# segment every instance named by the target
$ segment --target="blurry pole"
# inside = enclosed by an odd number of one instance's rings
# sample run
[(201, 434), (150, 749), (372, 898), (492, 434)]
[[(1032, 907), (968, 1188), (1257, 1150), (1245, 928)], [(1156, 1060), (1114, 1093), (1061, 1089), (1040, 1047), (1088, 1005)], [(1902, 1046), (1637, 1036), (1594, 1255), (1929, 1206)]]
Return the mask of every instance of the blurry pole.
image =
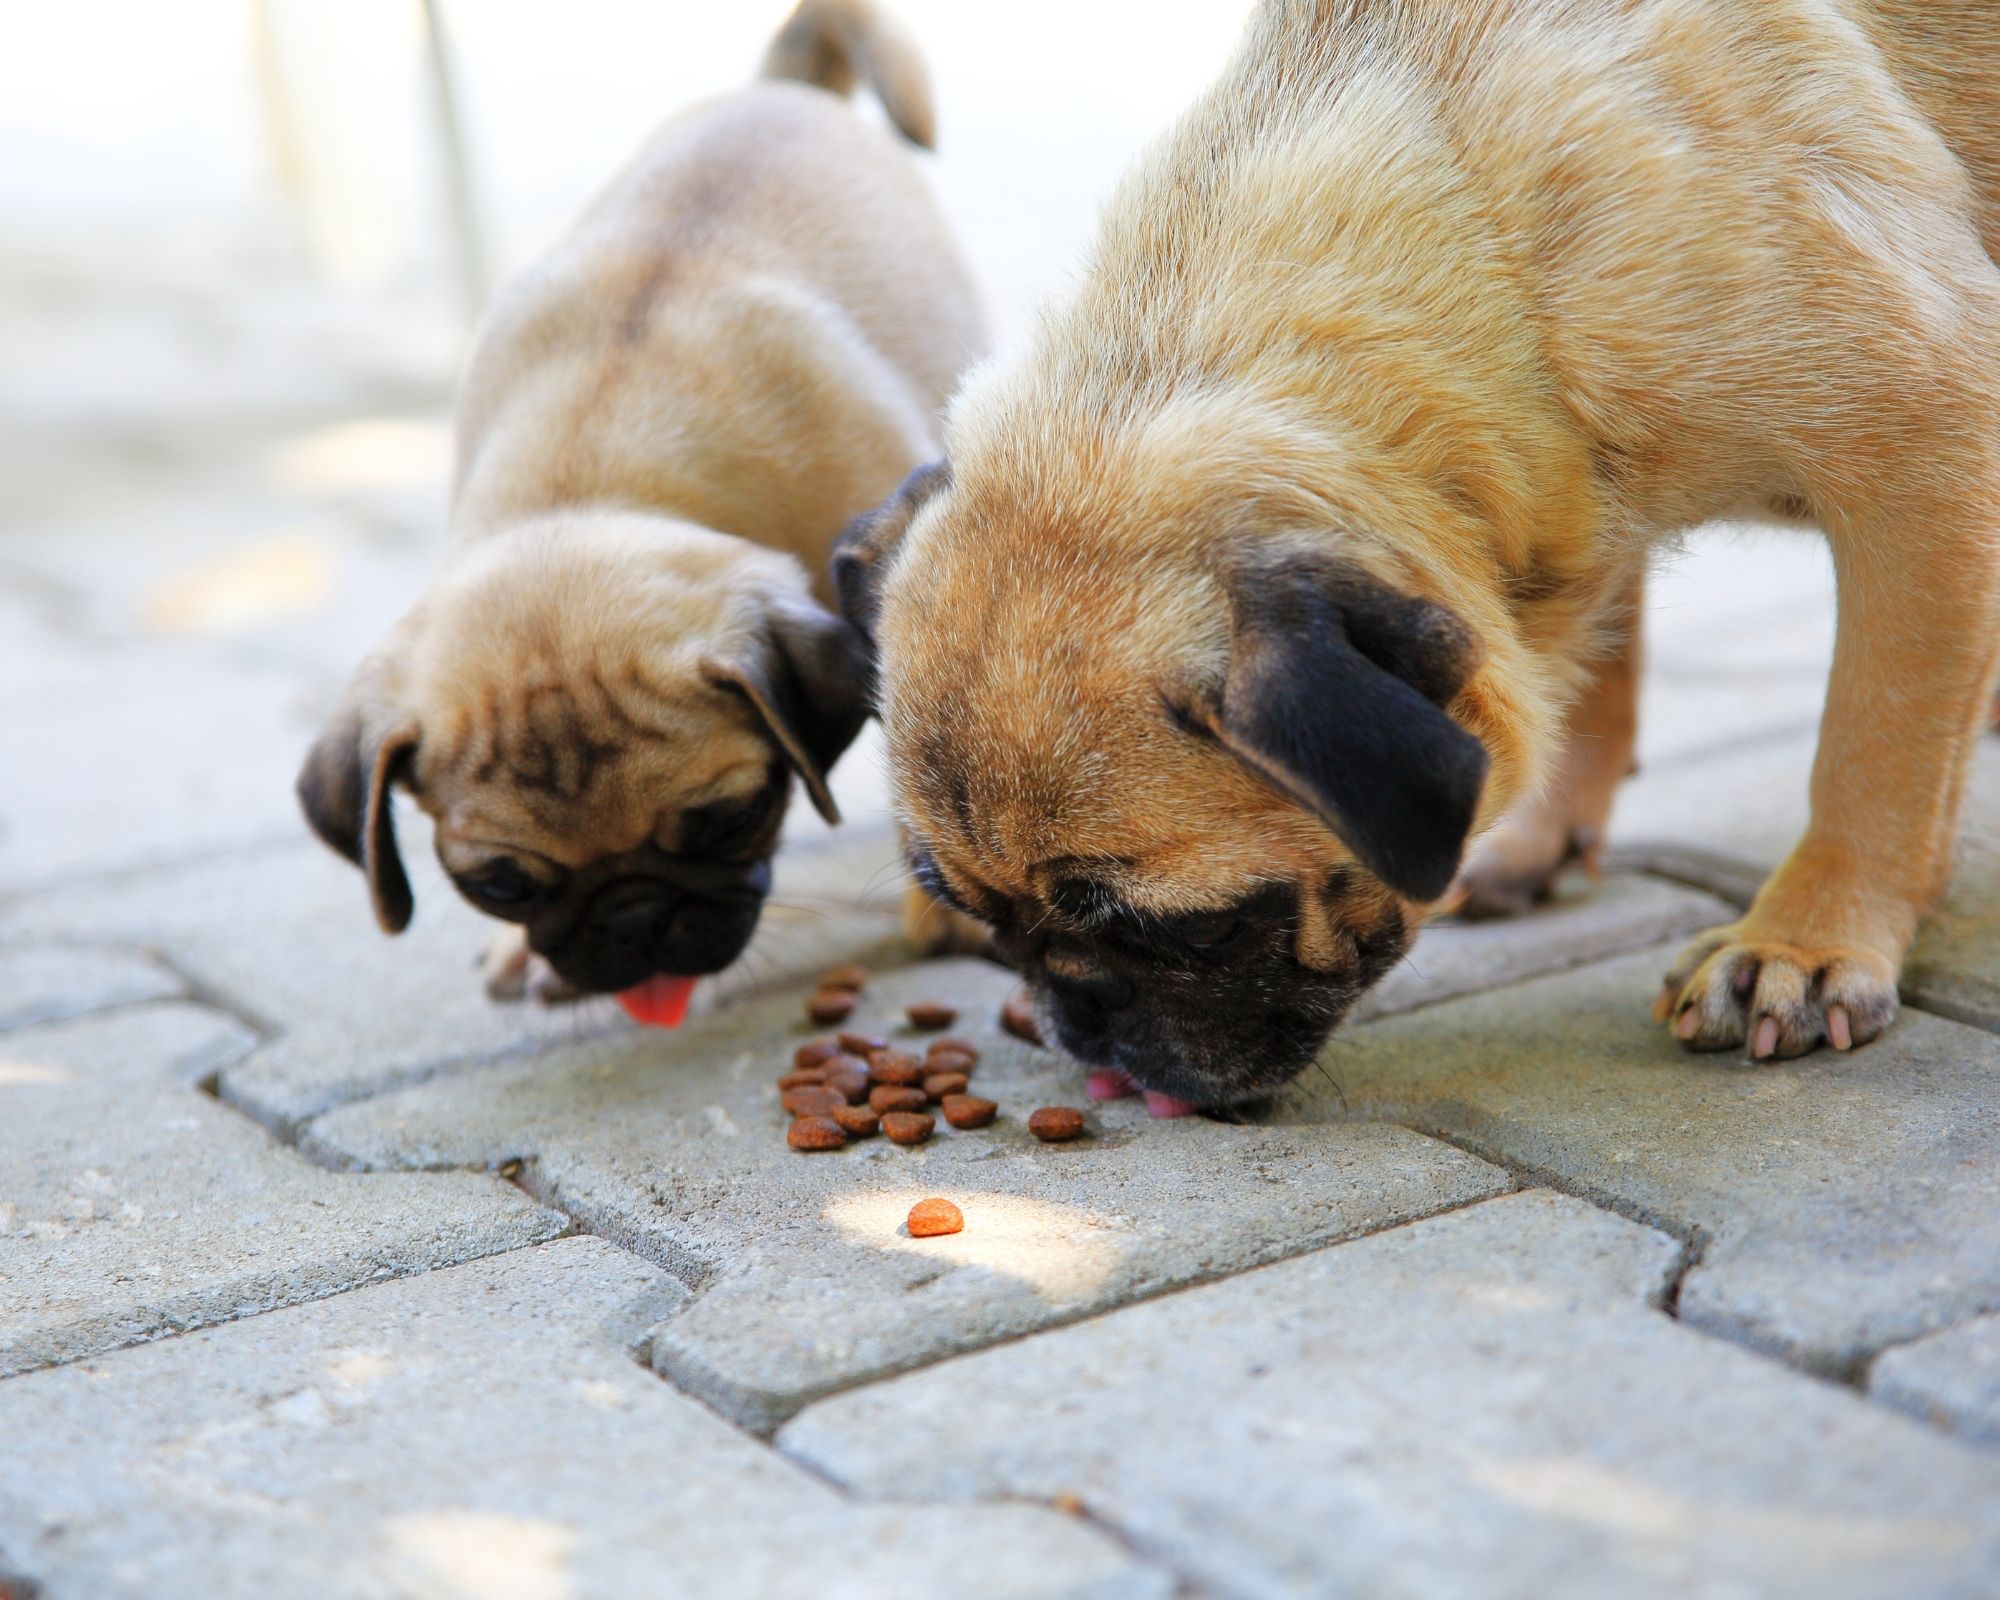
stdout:
[(422, 0), (438, 137), (443, 159), (443, 174), (463, 311), (468, 328), (475, 323), (485, 308), (489, 287), (489, 268), (479, 222), (450, 49), (439, 0)]
[(304, 220), (308, 179), (300, 136), (287, 90), (276, 34), (276, 23), (271, 13), (271, 0), (254, 0), (251, 9), (252, 58), (269, 155), (294, 228), (294, 236), (302, 255), (306, 253), (307, 228)]

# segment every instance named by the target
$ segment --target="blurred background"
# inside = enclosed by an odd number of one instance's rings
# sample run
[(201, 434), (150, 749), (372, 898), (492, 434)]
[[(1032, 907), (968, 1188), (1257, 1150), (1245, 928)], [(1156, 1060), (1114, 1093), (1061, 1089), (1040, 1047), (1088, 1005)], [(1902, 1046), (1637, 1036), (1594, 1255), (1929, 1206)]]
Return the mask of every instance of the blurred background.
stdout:
[[(93, 877), (303, 837), (289, 788), (300, 754), (353, 664), (428, 582), (442, 548), (451, 385), (489, 285), (535, 256), (666, 112), (746, 80), (789, 0), (170, 0), (73, 0), (11, 11), (0, 67), (0, 900)], [(983, 285), (1001, 347), (1020, 335), (1030, 307), (1073, 272), (1100, 201), (1139, 149), (1218, 71), (1249, 8), (1248, 0), (891, 0), (932, 64), (940, 113), (939, 154), (923, 158)], [(1832, 589), (1822, 546), (1759, 533), (1715, 568), (1693, 559), (1654, 591), (1659, 629), (1646, 739), (1648, 757), (1810, 727), (1822, 685)], [(837, 778), (850, 813), (881, 812), (875, 751), (864, 743)], [(329, 893), (361, 920), (360, 891), (327, 860)]]

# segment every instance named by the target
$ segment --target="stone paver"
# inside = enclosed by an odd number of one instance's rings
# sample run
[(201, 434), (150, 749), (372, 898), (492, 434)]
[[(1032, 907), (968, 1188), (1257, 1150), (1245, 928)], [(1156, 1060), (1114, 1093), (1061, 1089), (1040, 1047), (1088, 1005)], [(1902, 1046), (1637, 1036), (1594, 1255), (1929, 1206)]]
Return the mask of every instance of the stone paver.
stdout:
[[(1132, 1299), (1496, 1193), (1508, 1186), (1498, 1170), (1433, 1141), (1390, 1126), (1240, 1127), (1195, 1120), (1152, 1122), (1137, 1099), (1093, 1111), (1093, 1136), (1070, 1146), (1042, 1146), (1024, 1131), (1026, 1114), (1043, 1103), (1082, 1103), (1078, 1070), (1063, 1057), (1003, 1037), (994, 1022), (1011, 976), (981, 962), (938, 963), (879, 977), (856, 1021), (893, 1022), (912, 999), (943, 996), (963, 1007), (958, 1029), (985, 1051), (973, 1087), (1002, 1105), (1001, 1119), (986, 1130), (940, 1132), (916, 1151), (875, 1139), (829, 1156), (789, 1151), (774, 1081), (806, 1034), (797, 993), (717, 1019), (700, 1031), (595, 1044), (345, 1107), (312, 1123), (305, 1144), (321, 1158), (372, 1168), (531, 1163), (523, 1181), (583, 1223), (698, 1282), (700, 1295), (654, 1339), (654, 1359), (673, 1379), (752, 1427), (768, 1427), (820, 1393)], [(932, 1194), (954, 1198), (970, 1219), (963, 1235), (915, 1242), (899, 1231), (911, 1203)]]
[(1870, 1395), (1984, 1445), (2000, 1447), (2000, 1316), (1986, 1316), (1886, 1352), (1871, 1367), (1868, 1384)]
[(566, 1223), (496, 1178), (478, 1174), (337, 1175), (320, 1170), (193, 1086), (253, 1042), (242, 1025), (206, 1007), (171, 1001), (13, 1033), (0, 1042), (0, 1375), (71, 1360), (141, 1340), (339, 1292), (379, 1277), (417, 1272), (554, 1237)]
[(165, 967), (137, 952), (86, 947), (0, 947), (0, 1031), (58, 1020), (114, 1006), (170, 997), (182, 992), (182, 984)]
[(738, 1432), (640, 1367), (633, 1349), (686, 1292), (658, 1270), (599, 1242), (573, 1239), (0, 1385), (0, 1547), (53, 1592), (74, 1597), (185, 1595), (262, 1598), (308, 1587), (315, 1596), (507, 1596), (522, 1600), (584, 1600), (635, 1595), (1077, 1597), (1165, 1597), (1171, 1585), (1076, 1519), (1028, 1505), (955, 1510), (857, 1504)]
[(1564, 1197), (1537, 1192), (1506, 1197), (822, 1402), (786, 1426), (779, 1446), (856, 1491), (946, 1499), (1071, 1494), (1139, 1549), (1224, 1596), (1629, 1596), (1974, 1597), (2000, 1586), (2000, 1480), (1990, 1462), (1862, 1400), (1685, 1329), (1657, 1311), (1679, 1253), (1671, 1239)]
[[(621, 1011), (607, 998), (559, 1008), (488, 1001), (473, 964), (497, 925), (466, 907), (435, 867), (422, 826), (411, 826), (406, 854), (417, 893), (417, 917), (405, 936), (387, 939), (375, 928), (355, 870), (311, 838), (28, 899), (0, 912), (0, 938), (24, 941), (88, 939), (154, 948), (269, 1027), (273, 1037), (223, 1074), (219, 1090), (229, 1102), (282, 1132), (332, 1105), (417, 1080), (449, 1067), (480, 1066), (550, 1043), (631, 1031)], [(863, 849), (822, 864), (810, 853), (782, 862), (774, 902), (742, 962), (698, 992), (696, 1004), (709, 1008), (844, 958), (850, 950), (893, 949), (901, 926), (894, 909), (866, 910), (830, 898), (846, 883), (874, 882), (880, 860)]]
[(1309, 1073), (1273, 1117), (1315, 1121), (1341, 1111), (1405, 1122), (1705, 1243), (1679, 1297), (1683, 1318), (1821, 1371), (1850, 1373), (1871, 1353), (2000, 1304), (2000, 1039), (1914, 1010), (1877, 1043), (1852, 1053), (1753, 1067), (1734, 1055), (1688, 1056), (1646, 1012), (1672, 947), (1664, 948), (1373, 1024), (1338, 1038), (1321, 1061), (1340, 1089)]

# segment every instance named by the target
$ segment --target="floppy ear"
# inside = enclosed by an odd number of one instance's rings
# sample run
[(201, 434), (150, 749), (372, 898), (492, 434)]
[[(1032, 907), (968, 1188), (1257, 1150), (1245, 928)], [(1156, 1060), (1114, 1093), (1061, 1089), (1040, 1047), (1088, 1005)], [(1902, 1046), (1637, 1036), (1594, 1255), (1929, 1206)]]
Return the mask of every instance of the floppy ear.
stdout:
[(744, 695), (803, 782), (816, 808), (829, 823), (839, 823), (839, 812), (827, 785), (826, 773), (854, 739), (872, 711), (872, 674), (866, 645), (853, 628), (816, 605), (807, 602), (771, 614), (767, 647), (747, 662), (709, 662), (706, 669), (711, 680)]
[(1357, 565), (1324, 558), (1277, 558), (1239, 573), (1232, 584), (1235, 630), (1220, 712), (1202, 719), (1215, 736), (1255, 771), (1314, 811), (1370, 871), (1400, 895), (1415, 901), (1435, 900), (1447, 890), (1457, 870), (1488, 765), (1487, 752), (1445, 709), (1477, 668), (1479, 651), (1463, 621), (1443, 606), (1396, 591)]
[(343, 707), (309, 753), (295, 786), (309, 825), (324, 842), (363, 869), (377, 921), (386, 933), (396, 934), (408, 927), (413, 911), (413, 893), (395, 840), (391, 785), (404, 775), (421, 733), (413, 719), (391, 720), (392, 714), (370, 704), (381, 669), (372, 661), (360, 671)]
[(832, 585), (842, 614), (873, 651), (881, 584), (891, 566), (896, 548), (922, 506), (951, 485), (949, 464), (941, 460), (915, 469), (892, 496), (879, 507), (854, 519), (835, 543), (831, 560)]

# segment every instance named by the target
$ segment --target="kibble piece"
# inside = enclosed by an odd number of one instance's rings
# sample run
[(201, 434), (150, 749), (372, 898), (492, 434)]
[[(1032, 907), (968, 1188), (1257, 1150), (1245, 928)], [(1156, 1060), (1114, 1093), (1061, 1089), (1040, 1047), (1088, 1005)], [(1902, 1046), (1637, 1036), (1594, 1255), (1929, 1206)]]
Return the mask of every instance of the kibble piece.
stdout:
[(865, 1065), (851, 1057), (839, 1057), (827, 1067), (824, 1081), (827, 1087), (834, 1089), (851, 1105), (859, 1104), (866, 1100), (872, 1081)]
[(906, 1111), (890, 1111), (881, 1117), (882, 1132), (893, 1142), (902, 1145), (914, 1145), (922, 1143), (930, 1137), (935, 1127), (934, 1118), (928, 1114)]
[(784, 1091), (780, 1100), (784, 1110), (793, 1117), (826, 1116), (836, 1107), (846, 1103), (843, 1096), (832, 1088), (821, 1084), (804, 1086)]
[(821, 1037), (802, 1044), (794, 1051), (793, 1066), (795, 1070), (808, 1070), (822, 1066), (840, 1051), (838, 1044), (832, 1039)]
[(843, 1052), (865, 1060), (875, 1052), (888, 1048), (888, 1041), (883, 1038), (857, 1032), (844, 1031), (838, 1035), (838, 1045)]
[(808, 1152), (835, 1150), (844, 1147), (847, 1141), (847, 1134), (830, 1118), (822, 1116), (804, 1116), (793, 1121), (788, 1131), (787, 1141), (791, 1149)]
[(915, 1055), (887, 1049), (874, 1052), (869, 1058), (869, 1071), (876, 1082), (901, 1087), (911, 1087), (921, 1084), (928, 1070), (924, 1062)]
[(855, 963), (835, 968), (822, 975), (817, 985), (822, 990), (837, 990), (858, 993), (866, 988), (870, 977), (866, 968)]
[(955, 1234), (963, 1230), (964, 1220), (961, 1210), (949, 1200), (939, 1198), (921, 1200), (913, 1206), (907, 1218), (907, 1229), (910, 1237), (928, 1237)]
[(975, 1064), (979, 1058), (979, 1050), (969, 1041), (956, 1035), (948, 1035), (930, 1042), (926, 1052), (927, 1058), (934, 1059), (947, 1054), (962, 1056)]
[(873, 1088), (868, 1095), (868, 1106), (877, 1113), (922, 1111), (928, 1103), (928, 1098), (921, 1088), (884, 1085)]
[(922, 1091), (931, 1100), (940, 1101), (950, 1095), (964, 1093), (968, 1084), (968, 1077), (962, 1072), (932, 1073), (923, 1080)]
[(826, 1081), (826, 1075), (823, 1069), (812, 1068), (791, 1071), (778, 1079), (778, 1087), (783, 1091), (813, 1085), (823, 1085)]
[(989, 1099), (960, 1093), (945, 1096), (941, 1104), (941, 1111), (947, 1123), (956, 1129), (966, 1130), (984, 1127), (993, 1121), (997, 1112), (997, 1103)]
[(1084, 1117), (1082, 1111), (1067, 1107), (1043, 1107), (1032, 1113), (1027, 1122), (1028, 1129), (1035, 1137), (1046, 1142), (1061, 1142), (1074, 1139), (1084, 1132)]
[(846, 1020), (856, 1007), (857, 998), (851, 991), (823, 990), (812, 994), (807, 1003), (808, 1016), (816, 1025), (832, 1025)]
[(922, 1031), (930, 1032), (950, 1027), (957, 1019), (957, 1008), (943, 1002), (932, 1000), (916, 1002), (906, 1008), (906, 1015), (912, 1027)]
[(872, 1137), (880, 1130), (880, 1117), (864, 1104), (836, 1107), (830, 1114), (830, 1119), (847, 1135), (856, 1139)]
[(1009, 996), (1001, 1008), (1000, 1021), (1003, 1031), (1035, 1045), (1043, 1045), (1044, 1041), (1040, 1026), (1025, 990), (1018, 990)]

